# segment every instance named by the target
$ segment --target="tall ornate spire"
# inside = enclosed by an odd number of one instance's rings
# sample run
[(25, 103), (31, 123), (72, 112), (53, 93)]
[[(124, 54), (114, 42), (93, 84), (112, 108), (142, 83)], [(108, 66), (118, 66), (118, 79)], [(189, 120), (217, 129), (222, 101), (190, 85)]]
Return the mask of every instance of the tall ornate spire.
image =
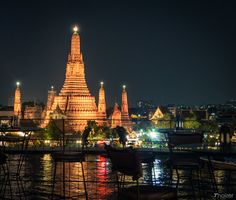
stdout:
[(102, 81), (100, 84), (101, 86), (99, 90), (99, 94), (98, 107), (98, 112), (103, 113), (107, 114), (106, 113), (106, 107), (105, 94), (104, 85), (103, 87), (104, 83)]
[(14, 115), (20, 117), (21, 117), (21, 97), (20, 86), (20, 82), (18, 82), (17, 81), (16, 86), (14, 101)]
[(71, 46), (70, 51), (68, 56), (68, 60), (66, 70), (66, 77), (62, 90), (60, 91), (60, 95), (66, 96), (75, 94), (80, 95), (90, 95), (85, 79), (85, 74), (83, 58), (82, 54), (80, 50), (80, 37), (78, 33), (78, 28), (76, 25), (73, 29), (73, 33), (71, 39)]
[(128, 113), (128, 101), (127, 96), (126, 87), (127, 86), (123, 85), (122, 98), (122, 102), (121, 111), (124, 113)]
[(104, 83), (102, 82), (99, 84), (101, 85), (99, 91), (98, 107), (98, 113), (97, 117), (98, 119), (98, 123), (102, 125), (107, 125), (106, 107), (105, 92), (104, 87)]
[(57, 108), (59, 106), (65, 116), (64, 116), (67, 120), (65, 123), (65, 129), (71, 131), (82, 131), (87, 125), (87, 121), (97, 121), (103, 122), (104, 120), (101, 116), (98, 120), (98, 111), (94, 96), (91, 95), (87, 86), (85, 75), (85, 68), (82, 55), (80, 48), (80, 37), (78, 33), (78, 27), (74, 27), (72, 36), (71, 37), (71, 44), (69, 52), (68, 59), (66, 67), (66, 71), (65, 80), (63, 86), (58, 95), (50, 91), (50, 99), (52, 99), (52, 106), (49, 102), (49, 106), (46, 110), (44, 120), (42, 127), (49, 122), (45, 119), (49, 119), (57, 116), (54, 112)]
[(71, 53), (70, 51), (71, 58), (72, 60), (80, 58), (79, 56), (80, 54), (80, 37), (78, 33), (78, 27), (76, 26), (74, 26), (73, 30), (74, 32), (71, 39)]
[(128, 99), (126, 90), (126, 86), (124, 85), (123, 84), (122, 98), (121, 113), (122, 126), (126, 128), (127, 130), (131, 131), (132, 129), (132, 125), (131, 121), (129, 117), (128, 106)]
[(48, 91), (47, 107), (47, 109), (51, 109), (52, 105), (53, 105), (54, 99), (56, 95), (56, 91), (54, 90), (54, 86), (51, 86), (51, 90)]

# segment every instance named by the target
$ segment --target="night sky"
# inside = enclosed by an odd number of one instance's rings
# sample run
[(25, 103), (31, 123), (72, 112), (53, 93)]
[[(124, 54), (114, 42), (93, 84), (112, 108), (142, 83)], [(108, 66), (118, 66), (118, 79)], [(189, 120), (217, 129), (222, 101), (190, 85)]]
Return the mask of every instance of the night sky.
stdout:
[(46, 101), (47, 91), (52, 84), (59, 92), (64, 81), (66, 65), (73, 25), (80, 25), (81, 42), (85, 65), (86, 78), (91, 94), (97, 98), (100, 81), (104, 81), (108, 105), (113, 105), (115, 101), (121, 103), (121, 85), (126, 83), (130, 105), (134, 105), (137, 100), (151, 100), (157, 104), (187, 104), (222, 103), (229, 99), (236, 98), (236, 11), (236, 3), (232, 1), (188, 1), (128, 1), (77, 1), (68, 0), (64, 1), (28, 1), (24, 0), (14, 1), (0, 1), (0, 67), (1, 71), (0, 86), (0, 104), (6, 105), (9, 97), (14, 94), (15, 82), (19, 80), (22, 84), (22, 100), (37, 100)]

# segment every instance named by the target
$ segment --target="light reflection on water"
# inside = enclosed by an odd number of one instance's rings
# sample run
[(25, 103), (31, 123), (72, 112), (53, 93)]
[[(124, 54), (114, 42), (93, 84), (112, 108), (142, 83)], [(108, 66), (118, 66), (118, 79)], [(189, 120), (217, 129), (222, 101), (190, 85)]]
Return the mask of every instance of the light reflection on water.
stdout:
[[(22, 171), (22, 176), (24, 180), (24, 187), (28, 194), (28, 199), (49, 199), (51, 192), (53, 165), (53, 161), (50, 154), (29, 154)], [(108, 159), (101, 155), (87, 155), (84, 165), (85, 178), (87, 183), (87, 188), (89, 199), (112, 199), (114, 190), (115, 190), (114, 177), (111, 171), (111, 165)], [(76, 199), (84, 199), (84, 189), (82, 179), (81, 163), (59, 163), (56, 174), (55, 197), (63, 196), (63, 188), (65, 191), (66, 196)], [(156, 159), (153, 165), (143, 164), (143, 176), (140, 181), (144, 183), (162, 185), (167, 184), (168, 170), (164, 169), (160, 159)], [(12, 173), (16, 170), (17, 160), (17, 155), (9, 155), (10, 164)], [(222, 182), (224, 175), (222, 171), (217, 173), (217, 182)], [(16, 182), (12, 182), (14, 195), (18, 192)], [(63, 178), (63, 166), (65, 174), (64, 179), (66, 181), (65, 188), (61, 182)], [(125, 181), (132, 181), (132, 178), (127, 177)]]
[[(53, 168), (53, 162), (52, 158), (50, 154), (29, 154), (27, 158), (22, 170), (22, 175), (24, 186), (25, 191), (29, 193), (30, 199), (47, 199), (50, 197), (51, 191)], [(112, 198), (112, 194), (116, 188), (114, 182), (115, 181), (114, 176), (111, 172), (111, 165), (109, 161), (105, 156), (99, 155), (86, 155), (86, 162), (82, 165), (84, 165), (85, 178), (87, 183), (87, 187), (89, 199), (107, 199)], [(63, 196), (63, 184), (59, 182), (63, 180), (63, 168), (64, 166), (65, 177), (64, 175), (65, 185), (65, 193), (67, 197), (72, 197), (77, 198), (84, 194), (84, 189), (82, 180), (82, 172), (80, 163), (58, 163), (56, 174), (55, 196)], [(141, 182), (147, 179), (154, 181), (152, 177), (154, 173), (156, 177), (158, 179), (162, 171), (158, 164), (158, 160), (156, 160), (154, 170), (151, 166), (143, 165), (144, 173), (144, 178), (141, 179)], [(13, 172), (17, 169), (17, 161), (18, 155), (9, 155), (10, 165), (11, 166), (10, 171)], [(12, 180), (12, 186), (17, 187), (16, 183)], [(127, 181), (132, 181), (132, 179), (127, 177)], [(16, 190), (14, 194), (18, 192), (16, 188)], [(160, 181), (155, 181), (159, 183)]]

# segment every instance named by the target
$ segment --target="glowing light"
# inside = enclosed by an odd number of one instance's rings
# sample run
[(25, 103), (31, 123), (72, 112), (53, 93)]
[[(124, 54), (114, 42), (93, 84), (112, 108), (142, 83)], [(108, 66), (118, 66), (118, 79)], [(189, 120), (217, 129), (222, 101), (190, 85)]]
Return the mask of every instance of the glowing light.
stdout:
[(50, 140), (45, 140), (45, 142), (44, 140), (45, 144), (50, 144)]
[(74, 26), (73, 29), (74, 32), (78, 32), (78, 26)]
[(101, 86), (105, 83), (104, 82), (100, 82)]
[(22, 137), (26, 134), (24, 132), (17, 132), (18, 136)]
[(153, 131), (152, 131), (149, 133), (151, 138), (154, 139), (157, 137), (157, 133)]
[(161, 133), (154, 129), (152, 129), (149, 133), (149, 135), (151, 139), (156, 141), (160, 141), (161, 137), (160, 139)]
[(126, 89), (126, 85), (123, 85), (123, 89)]
[(20, 82), (19, 81), (15, 83), (17, 84), (15, 85), (20, 86)]
[(105, 141), (104, 140), (101, 140), (97, 141), (97, 144), (105, 144)]
[(76, 140), (77, 145), (78, 144), (81, 144), (83, 142), (80, 140)]
[(51, 86), (51, 90), (55, 89), (54, 88), (54, 86)]

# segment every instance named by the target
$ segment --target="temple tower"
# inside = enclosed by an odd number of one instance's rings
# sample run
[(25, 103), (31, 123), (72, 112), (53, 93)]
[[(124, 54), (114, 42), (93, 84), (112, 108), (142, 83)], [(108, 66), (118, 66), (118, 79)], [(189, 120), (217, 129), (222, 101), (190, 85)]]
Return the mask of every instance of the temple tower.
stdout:
[(127, 96), (126, 87), (127, 86), (123, 85), (122, 96), (122, 100), (121, 111), (123, 115), (128, 115), (128, 100)]
[(78, 33), (78, 28), (74, 26), (73, 33), (71, 39), (71, 45), (67, 63), (66, 68), (65, 80), (62, 88), (58, 96), (54, 96), (52, 105), (48, 107), (46, 112), (45, 119), (52, 117), (51, 113), (53, 113), (55, 109), (60, 109), (66, 117), (65, 126), (66, 130), (73, 131), (82, 131), (87, 124), (87, 120), (97, 121), (98, 115), (98, 110), (96, 105), (95, 98), (90, 94), (85, 78), (85, 71), (83, 57), (80, 48), (80, 37)]
[[(56, 95), (56, 91), (54, 90), (54, 86), (51, 86), (51, 88), (52, 89), (48, 90), (48, 96), (46, 106), (42, 113), (42, 117), (44, 120), (43, 122), (45, 126), (49, 121), (49, 117), (53, 103), (54, 103), (54, 99)], [(48, 117), (47, 118), (47, 119), (44, 118)]]
[(123, 84), (122, 97), (121, 113), (122, 126), (126, 128), (127, 130), (131, 130), (132, 129), (132, 125), (131, 121), (129, 117), (128, 106), (128, 99), (126, 90), (126, 86), (124, 85)]
[(117, 103), (115, 103), (113, 110), (113, 112), (111, 116), (111, 128), (116, 128), (114, 127), (120, 126), (122, 125), (121, 118), (121, 110), (120, 112), (119, 107)]
[(105, 95), (104, 84), (102, 81), (100, 84), (99, 94), (98, 105), (98, 118), (100, 122), (100, 124), (104, 125), (108, 124), (107, 123), (106, 117), (107, 119), (106, 112), (106, 104)]
[(14, 101), (14, 115), (19, 117), (18, 118), (22, 117), (21, 116), (21, 97), (20, 86), (20, 82), (18, 82), (17, 81), (16, 86)]
[(71, 41), (71, 48), (68, 56), (68, 60), (66, 68), (66, 74), (65, 81), (63, 87), (60, 92), (59, 96), (81, 95), (86, 96), (91, 96), (87, 86), (85, 78), (85, 74), (83, 58), (82, 54), (80, 50), (80, 37), (78, 33), (78, 28), (74, 26), (74, 33), (72, 34)]
[(56, 96), (56, 91), (54, 90), (54, 86), (51, 86), (51, 90), (48, 91), (48, 95), (46, 109), (50, 110), (53, 104), (55, 96)]

